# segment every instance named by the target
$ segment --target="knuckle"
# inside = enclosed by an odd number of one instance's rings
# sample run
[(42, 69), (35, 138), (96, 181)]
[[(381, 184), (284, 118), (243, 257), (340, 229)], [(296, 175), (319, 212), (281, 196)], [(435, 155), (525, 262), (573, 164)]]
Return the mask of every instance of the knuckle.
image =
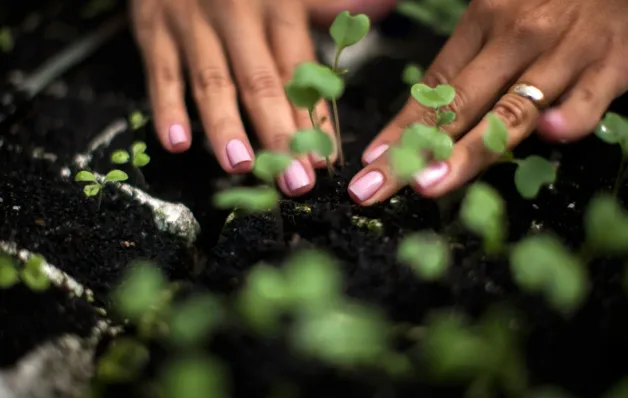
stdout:
[(157, 17), (161, 11), (160, 2), (157, 0), (136, 0), (131, 3), (131, 15), (134, 29), (138, 36), (141, 37), (154, 31), (157, 23), (160, 19)]
[(496, 105), (493, 110), (497, 115), (501, 117), (505, 124), (509, 127), (513, 128), (521, 126), (531, 120), (531, 108), (535, 106), (527, 99), (514, 94), (508, 94), (501, 99)]
[(210, 66), (199, 69), (193, 79), (196, 93), (202, 95), (203, 95), (209, 92), (223, 91), (232, 88), (233, 84), (228, 75), (220, 68)]
[(535, 41), (540, 38), (547, 38), (554, 27), (554, 22), (547, 15), (533, 12), (529, 12), (522, 15), (513, 21), (511, 33), (517, 39), (526, 41), (530, 40)]
[(208, 128), (208, 132), (211, 134), (216, 134), (231, 133), (243, 130), (242, 129), (238, 121), (234, 118), (225, 116), (226, 117), (220, 117), (210, 122)]
[(158, 60), (152, 68), (154, 77), (156, 82), (164, 84), (177, 84), (181, 83), (181, 77), (178, 69), (174, 66), (166, 62), (159, 62)]
[(276, 150), (282, 150), (288, 147), (290, 141), (292, 137), (292, 134), (286, 133), (276, 133), (268, 136), (266, 141), (266, 145), (271, 149)]
[(258, 97), (271, 98), (277, 98), (283, 96), (283, 88), (278, 77), (269, 70), (259, 70), (252, 73), (246, 77), (243, 83), (243, 89), (245, 93)]
[(474, 11), (479, 12), (483, 14), (495, 14), (501, 11), (504, 7), (507, 1), (501, 0), (473, 0), (471, 4), (471, 10)]

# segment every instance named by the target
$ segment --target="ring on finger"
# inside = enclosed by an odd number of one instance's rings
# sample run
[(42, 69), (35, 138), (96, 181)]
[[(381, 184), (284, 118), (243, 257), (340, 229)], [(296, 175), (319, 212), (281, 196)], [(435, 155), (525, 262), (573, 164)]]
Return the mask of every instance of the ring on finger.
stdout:
[(533, 103), (540, 111), (548, 107), (548, 103), (545, 95), (542, 90), (535, 86), (527, 83), (520, 82), (513, 85), (508, 92), (527, 99)]

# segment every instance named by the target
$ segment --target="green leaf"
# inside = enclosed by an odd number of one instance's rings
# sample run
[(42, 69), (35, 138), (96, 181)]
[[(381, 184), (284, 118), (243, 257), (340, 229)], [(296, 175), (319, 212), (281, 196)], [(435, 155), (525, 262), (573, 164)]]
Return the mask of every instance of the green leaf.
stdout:
[(386, 351), (387, 326), (379, 314), (364, 307), (345, 305), (327, 310), (303, 313), (291, 330), (291, 340), (295, 349), (306, 355), (326, 362), (333, 366), (345, 367), (366, 364), (374, 365), (381, 360), (382, 356)]
[(175, 360), (166, 364), (163, 370), (161, 379), (163, 384), (163, 398), (226, 398), (229, 396), (227, 388), (225, 369), (217, 362), (209, 358), (186, 358)]
[(628, 119), (616, 113), (611, 112), (607, 112), (604, 118), (598, 125), (595, 134), (605, 142), (612, 144), (620, 144), (621, 148), (624, 153), (628, 152)]
[(75, 177), (75, 181), (85, 181), (98, 183), (98, 182), (94, 174), (88, 171), (80, 171)]
[(329, 29), (329, 33), (336, 44), (338, 51), (357, 43), (366, 36), (370, 28), (370, 19), (365, 14), (358, 14), (354, 16), (350, 15), (349, 11), (341, 11), (336, 17)]
[(286, 308), (290, 300), (290, 291), (282, 274), (278, 269), (265, 265), (257, 265), (248, 275), (246, 283), (239, 297), (239, 307), (245, 318), (251, 326), (261, 333), (265, 333), (272, 332), (276, 328), (279, 317)]
[(159, 300), (161, 293), (166, 287), (166, 281), (161, 271), (153, 264), (142, 261), (137, 261), (127, 272), (123, 281), (114, 291), (112, 296), (116, 312), (136, 323), (146, 313), (150, 311)]
[(15, 266), (14, 261), (10, 256), (6, 255), (0, 255), (0, 288), (9, 288), (16, 284), (19, 280), (18, 272)]
[(450, 254), (448, 242), (438, 235), (432, 232), (419, 232), (408, 236), (402, 240), (398, 248), (397, 255), (399, 261), (411, 267), (414, 272), (422, 279), (430, 281), (440, 279), (446, 272), (450, 262)]
[(342, 94), (344, 90), (344, 83), (342, 79), (328, 67), (312, 62), (303, 62), (296, 67), (293, 74), (292, 80), (287, 83), (285, 89), (287, 97), (295, 106), (308, 109), (313, 109), (317, 102), (323, 98), (330, 100), (339, 98)]
[(142, 112), (137, 111), (133, 111), (129, 117), (129, 122), (132, 129), (133, 130), (137, 130), (144, 126), (147, 122), (149, 118), (141, 113)]
[(395, 177), (402, 181), (407, 182), (411, 180), (416, 174), (425, 168), (427, 162), (419, 153), (409, 148), (401, 146), (392, 146), (387, 152), (388, 159)]
[(562, 312), (571, 313), (584, 301), (588, 292), (588, 276), (585, 268), (581, 263), (578, 257), (568, 251), (559, 240), (549, 235), (536, 235), (527, 238), (517, 243), (511, 253), (510, 258), (512, 273), (516, 282), (522, 289), (532, 293), (542, 293), (554, 308)]
[(237, 187), (214, 194), (214, 205), (221, 209), (241, 209), (253, 213), (265, 212), (277, 207), (279, 202), (280, 195), (274, 188), (268, 187)]
[(32, 291), (46, 291), (50, 286), (50, 280), (43, 270), (43, 266), (45, 263), (45, 259), (40, 255), (34, 255), (29, 257), (20, 273), (20, 277), (25, 285), (27, 285)]
[(342, 276), (334, 259), (327, 254), (323, 252), (315, 250), (303, 250), (292, 256), (288, 261), (285, 271), (285, 279), (290, 292), (291, 302), (299, 308), (312, 309), (320, 309), (329, 308), (338, 302), (342, 291)]
[(452, 111), (445, 111), (441, 112), (438, 112), (437, 125), (441, 126), (445, 126), (450, 124), (454, 122), (456, 119), (456, 113)]
[(13, 49), (15, 44), (14, 37), (10, 28), (8, 27), (0, 27), (0, 51), (6, 53), (11, 52)]
[(97, 376), (99, 380), (109, 383), (127, 382), (135, 379), (140, 375), (142, 370), (149, 360), (149, 352), (147, 348), (138, 341), (127, 337), (120, 337), (112, 341), (98, 363), (97, 368)]
[(145, 142), (141, 141), (137, 141), (133, 143), (131, 147), (131, 151), (134, 157), (140, 154), (142, 154), (146, 152), (147, 146)]
[(620, 204), (614, 196), (605, 193), (595, 195), (591, 200), (586, 208), (584, 216), (584, 227), (587, 247), (599, 254), (617, 255), (628, 253), (628, 213)]
[(257, 153), (254, 167), (252, 172), (259, 179), (269, 184), (273, 183), (275, 179), (289, 167), (291, 166), (293, 159), (290, 155), (282, 153), (263, 150)]
[(150, 157), (144, 153), (137, 153), (139, 154), (135, 155), (132, 162), (134, 167), (139, 168), (146, 166), (150, 161)]
[(100, 184), (89, 184), (84, 187), (83, 191), (85, 196), (89, 197), (97, 195), (100, 192), (101, 186)]
[(128, 175), (124, 172), (120, 170), (112, 170), (105, 176), (104, 181), (105, 182), (115, 182), (124, 181), (128, 179)]
[(516, 187), (523, 198), (527, 199), (531, 199), (535, 198), (543, 185), (553, 184), (555, 182), (557, 173), (555, 167), (548, 160), (536, 155), (532, 155), (524, 159), (517, 161), (517, 168), (515, 172), (514, 179)]
[(419, 65), (413, 64), (409, 64), (404, 67), (402, 74), (402, 81), (406, 84), (410, 86), (414, 85), (420, 81), (423, 75), (422, 69)]
[(332, 139), (330, 136), (319, 129), (311, 129), (307, 130), (302, 130), (295, 133), (290, 142), (290, 148), (293, 153), (298, 154), (315, 153), (325, 158), (329, 157), (333, 154), (334, 148), (334, 144)]
[(465, 197), (462, 202), (460, 210), (460, 217), (463, 225), (473, 233), (482, 237), (485, 251), (489, 253), (495, 253), (502, 249), (506, 225), (506, 209), (504, 201), (496, 190), (490, 186), (482, 182), (478, 182), (471, 185)]
[(412, 97), (421, 104), (427, 107), (437, 109), (448, 105), (452, 103), (456, 95), (455, 90), (451, 85), (439, 85), (433, 88), (421, 83), (412, 86), (411, 91)]
[(402, 146), (410, 149), (416, 152), (421, 153), (428, 150), (434, 160), (445, 160), (449, 158), (453, 151), (453, 141), (450, 136), (442, 132), (437, 128), (428, 126), (421, 124), (412, 124), (406, 128), (403, 133), (401, 139)]
[(503, 154), (507, 149), (507, 145), (509, 137), (509, 132), (504, 122), (495, 114), (491, 112), (486, 115), (488, 126), (483, 135), (483, 141), (485, 148), (496, 154)]
[(128, 152), (124, 150), (116, 150), (116, 151), (112, 153), (111, 158), (112, 162), (118, 164), (124, 164), (128, 162), (130, 158), (130, 156)]
[(178, 305), (173, 312), (170, 321), (171, 338), (174, 343), (180, 346), (192, 346), (200, 344), (205, 340), (222, 319), (224, 315), (223, 310), (215, 299), (208, 295), (197, 295), (186, 299), (184, 302)]

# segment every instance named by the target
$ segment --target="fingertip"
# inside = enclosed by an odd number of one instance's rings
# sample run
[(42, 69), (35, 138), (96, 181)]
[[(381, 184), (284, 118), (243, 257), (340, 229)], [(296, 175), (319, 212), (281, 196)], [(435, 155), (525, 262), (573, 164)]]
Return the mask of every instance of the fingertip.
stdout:
[(376, 168), (365, 168), (354, 177), (349, 184), (348, 193), (352, 200), (356, 203), (364, 206), (368, 206), (375, 203), (376, 195), (384, 185), (386, 180), (385, 173)]
[(223, 149), (219, 151), (215, 151), (215, 153), (224, 153), (221, 162), (224, 170), (229, 173), (236, 174), (248, 173), (252, 170), (254, 161), (254, 155), (249, 143), (248, 140), (234, 138), (227, 142)]
[(565, 136), (568, 132), (568, 124), (563, 112), (558, 109), (550, 109), (542, 114), (539, 118), (537, 126), (537, 130), (547, 138), (558, 140), (566, 138)]
[(173, 153), (180, 153), (185, 151), (189, 149), (191, 145), (191, 137), (188, 131), (183, 124), (175, 123), (168, 127), (165, 139), (162, 139), (162, 143), (165, 143), (164, 147), (168, 150)]
[(372, 163), (376, 160), (382, 155), (389, 149), (389, 145), (385, 143), (380, 143), (382, 144), (372, 146), (363, 153), (362, 160), (363, 165), (366, 166)]
[(310, 164), (302, 159), (295, 159), (285, 172), (278, 178), (278, 184), (282, 192), (289, 197), (298, 197), (308, 192), (313, 188), (315, 181), (314, 173)]

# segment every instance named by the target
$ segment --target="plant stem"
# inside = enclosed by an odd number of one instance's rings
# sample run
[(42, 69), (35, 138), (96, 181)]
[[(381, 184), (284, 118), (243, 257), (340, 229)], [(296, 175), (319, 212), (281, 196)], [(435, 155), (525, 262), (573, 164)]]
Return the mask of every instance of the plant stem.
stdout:
[(333, 175), (333, 168), (331, 163), (329, 157), (325, 157), (328, 173), (331, 178)]
[(97, 210), (100, 211), (101, 204), (103, 193), (104, 188), (104, 184), (102, 184), (100, 189), (99, 192), (99, 196), (97, 204)]
[[(310, 120), (312, 124), (315, 129), (320, 129), (320, 124), (321, 123), (317, 122), (318, 118), (315, 112), (315, 109), (311, 108), (312, 109), (308, 109)], [(333, 175), (333, 167), (330, 161), (329, 157), (325, 157), (328, 172), (330, 177), (334, 176)]]
[[(339, 119), (338, 112), (337, 100), (334, 98), (332, 98), (332, 104), (333, 114), (335, 125), (335, 135), (337, 143), (338, 149), (338, 158), (340, 166), (343, 167), (344, 165), (344, 153), (343, 155), (341, 136)], [(334, 60), (333, 68), (333, 72), (336, 73), (338, 72), (338, 67), (339, 59), (341, 52), (341, 48), (337, 48)]]
[(132, 168), (135, 170), (136, 176), (136, 184), (140, 189), (143, 188), (147, 188), (145, 179), (141, 170), (137, 167)]
[(314, 115), (314, 109), (312, 108), (308, 108), (308, 112), (310, 120), (312, 124), (313, 128), (318, 129), (318, 122), (317, 124)]
[(617, 175), (614, 186), (613, 191), (613, 195), (616, 196), (618, 195), (620, 189), (621, 183), (623, 180), (627, 169), (628, 163), (628, 156), (622, 154), (622, 158)]

